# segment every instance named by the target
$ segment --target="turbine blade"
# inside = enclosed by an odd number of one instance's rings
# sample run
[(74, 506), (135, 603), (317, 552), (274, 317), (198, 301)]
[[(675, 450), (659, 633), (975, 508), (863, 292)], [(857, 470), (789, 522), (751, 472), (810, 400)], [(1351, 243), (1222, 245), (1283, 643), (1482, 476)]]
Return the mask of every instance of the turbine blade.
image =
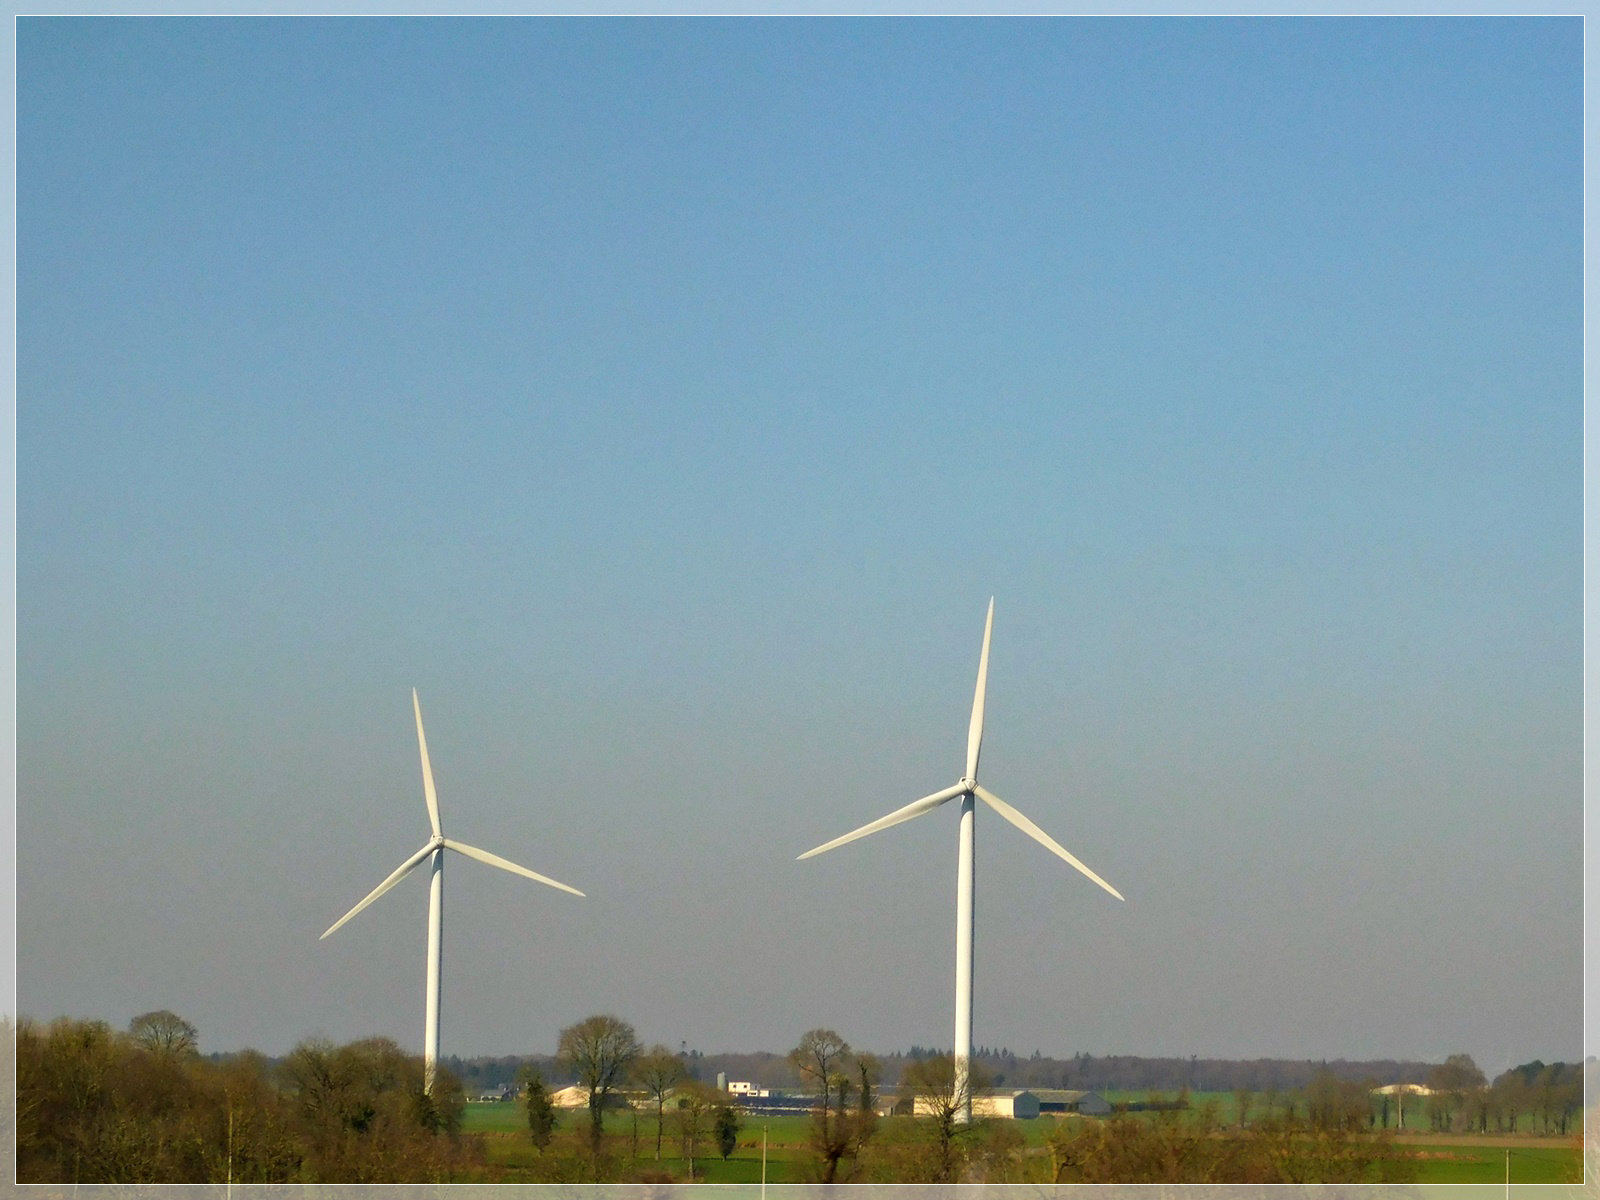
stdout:
[(991, 596), (987, 615), (969, 731), (965, 778), (976, 780), (983, 730), (987, 674), (994, 607), (994, 600)]
[(414, 687), (413, 698), (423, 777), (425, 799), (432, 830), (434, 836), (440, 836), (442, 832), (434, 779), (425, 738), (419, 700)]
[(973, 791), (1002, 817), (1073, 866), (1091, 880), (1120, 900), (1125, 900), (1119, 892), (1056, 842), (1029, 819), (982, 786), (976, 786)]
[(320, 940), (326, 938), (393, 887), (406, 875), (422, 862), (436, 847), (430, 842), (408, 859), (362, 900), (321, 935)]
[(966, 791), (963, 784), (959, 783), (918, 800), (879, 819), (800, 855), (797, 861), (813, 857), (836, 847), (913, 818), (931, 810)]
[(483, 850), (445, 837), (444, 846), (489, 865), (529, 878), (533, 880), (580, 897), (585, 896), (583, 892)]

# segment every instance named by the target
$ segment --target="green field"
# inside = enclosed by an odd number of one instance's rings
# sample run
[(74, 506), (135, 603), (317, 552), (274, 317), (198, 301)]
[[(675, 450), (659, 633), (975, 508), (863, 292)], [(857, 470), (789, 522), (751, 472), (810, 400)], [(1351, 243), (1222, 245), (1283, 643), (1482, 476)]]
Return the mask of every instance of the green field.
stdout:
[[(1418, 1181), (1422, 1183), (1454, 1183), (1499, 1184), (1506, 1182), (1507, 1148), (1474, 1144), (1470, 1134), (1456, 1140), (1404, 1147), (1418, 1159)], [(1542, 1183), (1582, 1183), (1581, 1152), (1574, 1146), (1530, 1145), (1510, 1148), (1509, 1171), (1511, 1184)]]
[[(734, 1152), (725, 1163), (716, 1152), (713, 1138), (703, 1143), (708, 1156), (695, 1158), (695, 1179), (715, 1183), (757, 1183), (762, 1179), (762, 1125), (767, 1125), (767, 1181), (774, 1183), (806, 1181), (801, 1161), (810, 1118), (800, 1116), (758, 1118), (747, 1116)], [(488, 1165), (497, 1172), (514, 1172), (532, 1167), (536, 1154), (527, 1136), (525, 1109), (517, 1103), (469, 1103), (464, 1114), (463, 1131), (483, 1135)], [(659, 1169), (677, 1178), (687, 1178), (688, 1164), (680, 1155), (680, 1141), (668, 1116)], [(637, 1121), (638, 1159), (646, 1170), (654, 1168), (656, 1125), (653, 1113), (639, 1112)], [(607, 1138), (631, 1148), (635, 1125), (631, 1113), (609, 1113), (606, 1122)], [(568, 1111), (559, 1113), (557, 1131), (584, 1129), (588, 1113)]]
[(464, 1110), (462, 1128), (466, 1132), (504, 1132), (521, 1131), (527, 1129), (525, 1108), (518, 1102), (469, 1102)]
[[(1233, 1093), (1224, 1091), (1189, 1092), (1190, 1111), (1197, 1112), (1207, 1105), (1214, 1105), (1219, 1120), (1225, 1127), (1238, 1123), (1238, 1106)], [(1405, 1136), (1429, 1134), (1425, 1099), (1407, 1102)], [(1144, 1102), (1152, 1097), (1152, 1092), (1131, 1090), (1103, 1090), (1098, 1093), (1111, 1104)], [(1514, 1132), (1519, 1136), (1533, 1136), (1538, 1132), (1537, 1120), (1533, 1114), (1524, 1113), (1518, 1118)], [(1253, 1094), (1250, 1110), (1251, 1119), (1265, 1115), (1263, 1093)], [(1177, 1094), (1168, 1091), (1153, 1093), (1158, 1099), (1173, 1100)], [(1394, 1124), (1398, 1114), (1391, 1112), (1389, 1132), (1401, 1133)], [(1447, 1143), (1457, 1135), (1443, 1135)], [(1516, 1169), (1513, 1165), (1513, 1182), (1516, 1182)], [(1491, 1131), (1488, 1137), (1503, 1136)], [(1465, 1138), (1473, 1135), (1458, 1135)]]
[[(1582, 1182), (1582, 1156), (1576, 1140), (1480, 1137), (1465, 1135), (1406, 1136), (1402, 1149), (1416, 1161), (1418, 1184), (1504, 1183), (1509, 1148), (1512, 1184)], [(696, 1158), (695, 1178), (709, 1183), (752, 1183), (761, 1180), (763, 1124), (767, 1134), (767, 1180), (773, 1184), (806, 1180), (805, 1147), (810, 1118), (799, 1116), (766, 1117), (746, 1116), (737, 1147), (726, 1164), (716, 1154), (711, 1139), (705, 1143), (710, 1156)], [(470, 1103), (464, 1112), (463, 1131), (483, 1136), (488, 1168), (493, 1175), (510, 1180), (533, 1166), (537, 1156), (527, 1136), (525, 1109), (518, 1103)], [(638, 1157), (644, 1170), (654, 1169), (655, 1120), (653, 1114), (640, 1112), (637, 1121)], [(679, 1179), (687, 1176), (687, 1165), (679, 1156), (680, 1144), (669, 1118), (659, 1169)], [(609, 1113), (605, 1126), (614, 1148), (631, 1151), (634, 1126), (632, 1113)], [(1025, 1137), (1025, 1149), (1039, 1150), (1057, 1122), (1049, 1116), (1016, 1122)], [(1224, 1122), (1235, 1117), (1231, 1093), (1191, 1094), (1192, 1105), (1215, 1101)], [(581, 1110), (560, 1113), (559, 1130), (583, 1129), (588, 1116)], [(1109, 1093), (1108, 1100), (1145, 1100), (1147, 1093)]]

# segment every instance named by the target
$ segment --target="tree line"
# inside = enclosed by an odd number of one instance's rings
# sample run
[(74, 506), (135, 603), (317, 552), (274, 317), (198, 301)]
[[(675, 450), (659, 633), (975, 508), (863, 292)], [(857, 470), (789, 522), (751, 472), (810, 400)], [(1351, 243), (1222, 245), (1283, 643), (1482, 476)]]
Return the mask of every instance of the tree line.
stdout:
[[(278, 1060), (254, 1052), (201, 1056), (196, 1028), (171, 1012), (143, 1013), (120, 1032), (97, 1020), (20, 1021), (6, 1047), (15, 1051), (17, 1182), (166, 1183), (446, 1182), (496, 1179), (481, 1137), (461, 1131), (466, 1094), (447, 1060), (426, 1089), (421, 1060), (381, 1037), (340, 1044), (309, 1038)], [(856, 1050), (834, 1030), (812, 1029), (783, 1057), (784, 1082), (811, 1097), (801, 1170), (817, 1182), (1103, 1182), (1326, 1182), (1404, 1179), (1408, 1161), (1392, 1142), (1401, 1098), (1373, 1092), (1382, 1075), (1350, 1079), (1331, 1065), (1315, 1068), (1301, 1086), (1234, 1087), (1230, 1106), (1193, 1103), (1187, 1088), (1157, 1092), (1103, 1120), (1068, 1117), (1051, 1124), (1044, 1146), (1024, 1151), (1022, 1127), (1010, 1120), (960, 1121), (968, 1099), (988, 1087), (1026, 1087), (1009, 1054), (988, 1052), (960, 1073), (950, 1053), (916, 1048), (909, 1054), (876, 1055)], [(651, 1182), (703, 1178), (706, 1160), (731, 1154), (747, 1116), (703, 1076), (717, 1066), (717, 1057), (640, 1044), (631, 1024), (599, 1014), (561, 1030), (555, 1055), (497, 1060), (515, 1070), (532, 1162), (514, 1178), (530, 1181)], [(1432, 1095), (1405, 1097), (1407, 1129), (1568, 1133), (1579, 1118), (1582, 1079), (1578, 1065), (1530, 1061), (1488, 1082), (1468, 1055), (1455, 1055), (1420, 1072)], [(568, 1080), (578, 1085), (583, 1105), (574, 1119), (558, 1120), (552, 1095)], [(880, 1114), (916, 1113), (915, 1121)]]
[(464, 1101), (458, 1081), (442, 1073), (431, 1093), (424, 1090), (421, 1057), (406, 1054), (391, 1039), (371, 1038), (340, 1046), (318, 1039), (304, 1041), (276, 1063), (253, 1051), (201, 1058), (194, 1027), (168, 1011), (139, 1015), (123, 1033), (100, 1021), (61, 1019), (42, 1025), (23, 1018), (16, 1026), (14, 1043), (17, 1098), (15, 1125), (17, 1182), (128, 1183), (218, 1183), (442, 1181), (459, 1175), (472, 1164), (474, 1143), (458, 1136)]
[[(121, 1032), (100, 1021), (61, 1018), (44, 1025), (24, 1018), (3, 1041), (14, 1057), (18, 1104), (14, 1115), (17, 1183), (313, 1183), (446, 1182), (484, 1177), (483, 1139), (462, 1132), (465, 1090), (447, 1066), (436, 1070), (431, 1088), (426, 1086), (422, 1060), (382, 1037), (341, 1044), (310, 1038), (276, 1061), (254, 1052), (201, 1056), (195, 1026), (165, 1010), (139, 1015)], [(537, 1067), (524, 1066), (521, 1080), (530, 1141), (540, 1153), (534, 1179), (592, 1181), (649, 1177), (626, 1164), (603, 1128), (609, 1100), (625, 1087), (644, 1085), (657, 1101), (656, 1160), (670, 1123), (693, 1170), (696, 1157), (731, 1154), (742, 1120), (724, 1093), (687, 1077), (682, 1060), (659, 1045), (644, 1052), (626, 1021), (597, 1015), (561, 1031), (555, 1063), (588, 1093), (585, 1127), (560, 1140), (551, 1094)]]
[(1445, 1063), (1430, 1069), (1425, 1081), (1432, 1093), (1426, 1103), (1428, 1128), (1438, 1131), (1504, 1132), (1532, 1128), (1544, 1134), (1566, 1136), (1573, 1127), (1583, 1102), (1583, 1072), (1580, 1064), (1546, 1064), (1536, 1059), (1501, 1073), (1490, 1083), (1468, 1054), (1451, 1055)]

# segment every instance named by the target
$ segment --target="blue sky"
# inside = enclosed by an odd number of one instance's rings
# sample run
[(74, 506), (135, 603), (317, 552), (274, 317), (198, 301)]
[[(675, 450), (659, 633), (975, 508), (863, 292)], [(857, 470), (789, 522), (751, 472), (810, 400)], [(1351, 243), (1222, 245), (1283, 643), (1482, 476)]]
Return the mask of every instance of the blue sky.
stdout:
[(35, 1015), (182, 1011), (214, 1048), (377, 1033), (418, 1040), (425, 884), (400, 889), (324, 944), (315, 936), (425, 839), (407, 692), (420, 688), (448, 832), (585, 889), (584, 902), (453, 862), (447, 894), (445, 1052), (549, 1051), (561, 1024), (609, 1009), (672, 1045), (784, 1049), (815, 1024), (877, 1049), (948, 1042), (955, 821), (946, 811), (800, 865), (794, 855), (956, 777), (986, 600), (998, 596), (984, 779), (1128, 895), (1119, 906), (998, 821), (980, 822), (977, 1041), (1024, 1050), (1307, 1057), (1572, 1058), (1581, 1051), (1582, 42), (1577, 20), (22, 20), (17, 34), (18, 1008)]

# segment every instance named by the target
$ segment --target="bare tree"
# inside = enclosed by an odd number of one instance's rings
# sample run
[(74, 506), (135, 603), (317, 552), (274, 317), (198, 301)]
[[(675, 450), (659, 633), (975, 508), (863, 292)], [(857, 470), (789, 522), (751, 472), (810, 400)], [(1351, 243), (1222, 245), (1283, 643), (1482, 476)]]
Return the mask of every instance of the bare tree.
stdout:
[(798, 1045), (789, 1053), (789, 1060), (805, 1085), (817, 1088), (820, 1096), (820, 1112), (825, 1123), (828, 1117), (835, 1079), (852, 1054), (849, 1045), (837, 1032), (826, 1029), (814, 1029), (803, 1035)]
[(725, 1101), (722, 1091), (696, 1080), (688, 1080), (677, 1090), (678, 1104), (675, 1114), (682, 1142), (683, 1155), (687, 1161), (690, 1181), (694, 1180), (694, 1161), (700, 1144), (711, 1131), (715, 1113)]
[(129, 1034), (136, 1043), (153, 1052), (175, 1056), (185, 1056), (197, 1052), (198, 1038), (196, 1027), (169, 1010), (157, 1010), (137, 1015), (129, 1024)]
[(961, 1121), (975, 1092), (985, 1085), (982, 1068), (969, 1059), (965, 1070), (959, 1067), (953, 1054), (939, 1054), (913, 1061), (901, 1074), (901, 1089), (913, 1101), (913, 1114), (930, 1118), (934, 1136), (934, 1182), (956, 1182), (958, 1161), (956, 1138), (965, 1129), (972, 1128)]
[(592, 1016), (560, 1032), (557, 1059), (576, 1074), (579, 1084), (588, 1091), (592, 1146), (597, 1152), (603, 1132), (603, 1110), (609, 1094), (626, 1076), (641, 1048), (632, 1025), (614, 1016), (602, 1014)]
[(789, 1061), (806, 1085), (817, 1089), (818, 1105), (813, 1111), (812, 1147), (821, 1161), (822, 1183), (836, 1183), (841, 1159), (859, 1150), (860, 1144), (872, 1132), (871, 1111), (852, 1118), (845, 1110), (855, 1071), (855, 1061), (849, 1044), (833, 1030), (815, 1028), (803, 1035), (798, 1045), (789, 1053)]
[(666, 1098), (685, 1076), (684, 1066), (681, 1058), (673, 1054), (663, 1045), (657, 1044), (636, 1061), (634, 1068), (634, 1077), (645, 1089), (657, 1110), (657, 1135), (655, 1159), (660, 1161), (662, 1144)]

